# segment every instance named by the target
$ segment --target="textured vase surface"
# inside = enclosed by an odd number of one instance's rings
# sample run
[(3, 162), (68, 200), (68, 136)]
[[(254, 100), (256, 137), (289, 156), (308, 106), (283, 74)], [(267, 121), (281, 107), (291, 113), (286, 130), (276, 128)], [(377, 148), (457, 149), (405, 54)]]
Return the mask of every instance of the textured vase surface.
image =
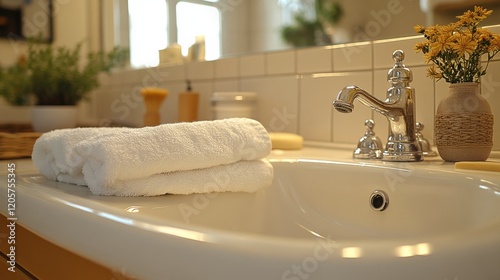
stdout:
[(479, 92), (479, 83), (458, 83), (449, 85), (449, 95), (439, 103), (436, 114), (435, 123), (436, 146), (441, 157), (446, 161), (456, 162), (457, 161), (484, 161), (489, 157), (493, 144), (493, 125), (494, 121), (490, 106), (488, 102)]

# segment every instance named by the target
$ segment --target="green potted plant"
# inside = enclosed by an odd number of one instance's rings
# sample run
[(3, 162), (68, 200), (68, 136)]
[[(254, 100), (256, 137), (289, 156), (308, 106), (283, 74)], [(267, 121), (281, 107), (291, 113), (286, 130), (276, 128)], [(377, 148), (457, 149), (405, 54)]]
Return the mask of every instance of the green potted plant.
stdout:
[(314, 3), (315, 19), (308, 19), (303, 11), (294, 15), (294, 25), (285, 26), (281, 28), (281, 38), (288, 44), (297, 47), (303, 47), (319, 45), (328, 45), (333, 43), (332, 38), (334, 28), (343, 15), (343, 10), (339, 3), (333, 0), (315, 0)]
[(2, 131), (9, 131), (8, 126), (13, 125), (21, 130), (29, 129), (30, 117), (30, 108), (23, 105), (28, 105), (32, 104), (30, 81), (29, 72), (26, 65), (24, 57), (20, 57), (16, 63), (8, 67), (4, 68), (0, 67), (0, 98), (2, 98), (0, 105), (0, 126)]
[(17, 106), (27, 105), (29, 102), (31, 90), (29, 72), (24, 59), (21, 58), (17, 63), (5, 69), (0, 68), (0, 95), (10, 104)]
[(25, 64), (14, 66), (0, 72), (0, 94), (8, 101), (14, 104), (16, 100), (26, 100), (27, 91), (31, 95), (35, 105), (31, 111), (32, 115), (32, 124), (35, 131), (43, 132), (58, 128), (75, 127), (77, 113), (76, 106), (81, 100), (87, 98), (90, 91), (99, 86), (98, 75), (102, 72), (109, 72), (112, 68), (124, 65), (128, 60), (128, 49), (116, 47), (108, 53), (100, 52), (93, 52), (88, 54), (86, 61), (82, 61), (81, 50), (81, 44), (77, 44), (74, 48), (64, 47), (57, 47), (41, 43), (37, 38), (28, 40), (28, 50)]

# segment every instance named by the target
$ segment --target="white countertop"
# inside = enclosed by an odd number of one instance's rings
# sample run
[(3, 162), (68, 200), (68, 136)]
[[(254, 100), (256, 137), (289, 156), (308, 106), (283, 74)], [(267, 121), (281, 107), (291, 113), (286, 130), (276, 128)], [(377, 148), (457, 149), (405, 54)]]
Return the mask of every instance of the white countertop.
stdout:
[[(16, 213), (17, 222), (49, 241), (118, 271), (147, 278), (153, 278), (160, 273), (165, 273), (161, 264), (168, 261), (170, 266), (177, 263), (176, 254), (192, 256), (194, 262), (199, 252), (199, 247), (195, 250), (192, 244), (197, 243), (204, 250), (213, 250), (212, 245), (217, 243), (220, 259), (215, 261), (231, 261), (230, 251), (239, 246), (251, 251), (253, 236), (243, 234), (236, 237), (220, 230), (210, 229), (197, 230), (197, 227), (176, 222), (165, 223), (152, 216), (138, 217), (134, 210), (135, 205), (146, 205), (152, 209), (164, 209), (164, 213), (168, 216), (169, 210), (181, 204), (193, 205), (200, 196), (118, 197), (97, 196), (90, 193), (89, 188), (50, 181), (39, 175), (30, 159), (1, 160), (0, 176), (8, 174), (8, 164), (14, 163), (17, 182), (16, 196), (19, 203)], [(370, 161), (352, 160), (352, 150), (330, 149), (307, 147), (297, 151), (283, 151), (275, 150), (269, 158), (275, 160), (301, 158), (309, 158), (329, 160), (333, 159), (348, 162), (363, 162), (367, 164), (378, 164), (400, 168), (416, 168), (449, 171), (454, 171), (454, 163), (444, 162), (439, 157), (427, 158), (421, 162), (411, 163), (383, 162), (378, 160)], [(287, 245), (287, 240), (272, 239), (272, 244), (281, 250), (291, 250), (289, 254), (295, 253)], [(482, 172), (488, 178), (498, 178), (494, 172), (474, 171), (462, 171), (472, 173)], [(219, 197), (233, 198), (236, 202), (241, 195), (237, 193), (225, 194)], [(142, 259), (147, 261), (144, 266), (137, 268)], [(172, 279), (179, 279), (184, 276), (174, 274)], [(155, 261), (148, 259), (154, 252)], [(298, 249), (301, 245), (299, 241), (294, 241)], [(0, 209), (0, 213), (6, 214), (6, 209)], [(7, 180), (7, 176), (1, 176), (0, 180)], [(2, 189), (6, 188), (5, 184), (0, 184)], [(225, 245), (219, 242), (224, 239)], [(256, 252), (257, 256), (263, 252)]]

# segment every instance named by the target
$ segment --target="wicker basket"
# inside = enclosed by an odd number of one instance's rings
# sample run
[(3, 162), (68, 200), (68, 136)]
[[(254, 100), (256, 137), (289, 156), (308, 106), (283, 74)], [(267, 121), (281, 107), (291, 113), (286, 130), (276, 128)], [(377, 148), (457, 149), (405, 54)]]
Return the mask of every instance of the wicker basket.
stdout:
[(31, 125), (27, 124), (2, 124), (0, 127), (0, 159), (8, 159), (30, 157), (32, 153), (34, 143), (42, 133), (32, 132)]

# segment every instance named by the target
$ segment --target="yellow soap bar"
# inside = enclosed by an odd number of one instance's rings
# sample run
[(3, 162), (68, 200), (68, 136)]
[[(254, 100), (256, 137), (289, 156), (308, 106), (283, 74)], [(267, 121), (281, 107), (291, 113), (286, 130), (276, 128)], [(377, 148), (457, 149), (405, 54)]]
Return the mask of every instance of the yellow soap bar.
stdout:
[(500, 172), (500, 162), (484, 162), (476, 161), (478, 162), (470, 161), (465, 161), (461, 162), (456, 162), (455, 164), (455, 168), (458, 169), (465, 169), (474, 170), (487, 171)]
[(272, 149), (281, 149), (286, 150), (301, 149), (303, 146), (303, 137), (299, 135), (291, 133), (279, 132), (270, 132), (269, 134), (272, 144)]

